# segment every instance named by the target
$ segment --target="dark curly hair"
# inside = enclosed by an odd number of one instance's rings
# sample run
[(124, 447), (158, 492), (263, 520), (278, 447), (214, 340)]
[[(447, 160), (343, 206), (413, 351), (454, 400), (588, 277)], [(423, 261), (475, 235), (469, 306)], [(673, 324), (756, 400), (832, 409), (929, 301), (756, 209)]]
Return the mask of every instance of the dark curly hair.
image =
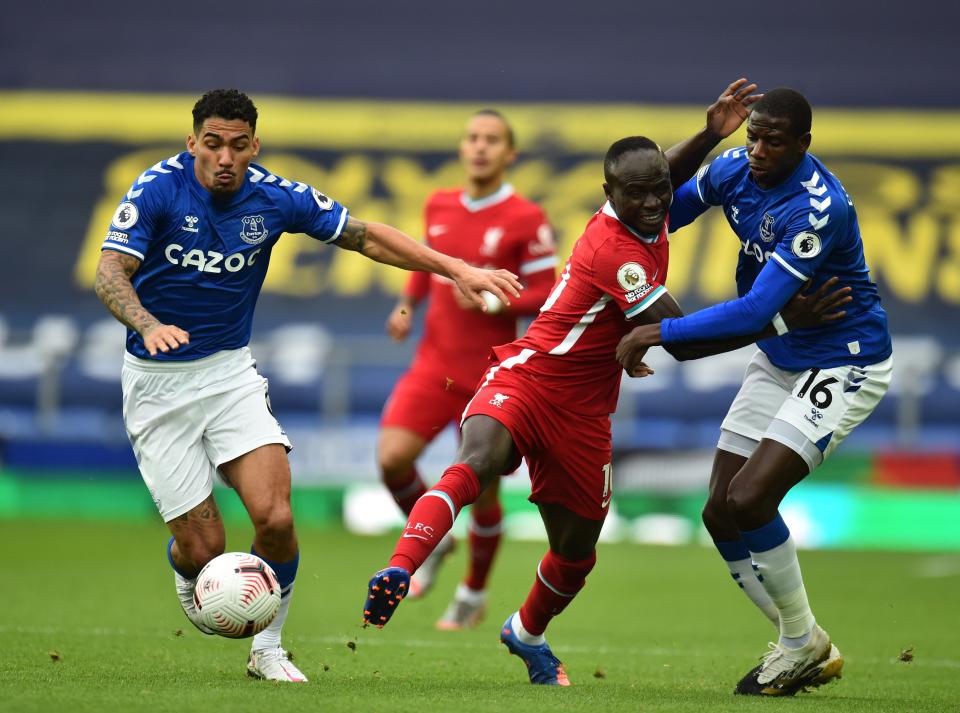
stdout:
[(216, 89), (205, 93), (197, 102), (192, 110), (194, 131), (198, 132), (206, 119), (214, 116), (229, 120), (245, 120), (255, 131), (258, 114), (256, 107), (247, 95), (235, 89)]
[(799, 137), (810, 132), (812, 121), (812, 109), (807, 99), (801, 93), (789, 88), (776, 88), (766, 92), (752, 107), (752, 111), (757, 114), (763, 114), (771, 117), (788, 119), (793, 136)]

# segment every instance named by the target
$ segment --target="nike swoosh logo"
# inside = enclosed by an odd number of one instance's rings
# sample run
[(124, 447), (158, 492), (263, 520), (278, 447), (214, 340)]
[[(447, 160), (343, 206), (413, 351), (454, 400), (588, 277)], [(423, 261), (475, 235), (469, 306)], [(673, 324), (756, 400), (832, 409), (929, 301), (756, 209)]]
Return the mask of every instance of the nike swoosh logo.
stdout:
[(601, 508), (604, 508), (608, 506), (611, 500), (612, 496), (602, 500), (601, 504)]
[(425, 541), (429, 541), (428, 538), (418, 535), (414, 534), (404, 533), (401, 538), (415, 538), (420, 539)]

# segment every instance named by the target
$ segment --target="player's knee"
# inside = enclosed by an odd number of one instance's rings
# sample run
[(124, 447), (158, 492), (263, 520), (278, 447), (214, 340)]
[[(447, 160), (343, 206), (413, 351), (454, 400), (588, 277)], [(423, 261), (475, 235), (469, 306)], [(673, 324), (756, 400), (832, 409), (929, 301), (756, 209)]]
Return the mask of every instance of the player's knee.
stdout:
[(377, 455), (378, 463), (383, 483), (390, 483), (403, 481), (408, 475), (415, 459), (405, 449), (390, 445), (380, 444)]
[(755, 488), (739, 486), (734, 482), (728, 490), (726, 501), (727, 510), (734, 519), (739, 522), (745, 519), (754, 520), (758, 517), (763, 515), (768, 506), (768, 498)]
[(282, 543), (293, 537), (294, 527), (292, 512), (288, 503), (281, 503), (251, 516), (258, 540), (273, 543)]
[(704, 525), (708, 532), (712, 534), (719, 530), (724, 529), (729, 523), (730, 517), (726, 502), (718, 502), (712, 499), (708, 499), (701, 513), (701, 518)]

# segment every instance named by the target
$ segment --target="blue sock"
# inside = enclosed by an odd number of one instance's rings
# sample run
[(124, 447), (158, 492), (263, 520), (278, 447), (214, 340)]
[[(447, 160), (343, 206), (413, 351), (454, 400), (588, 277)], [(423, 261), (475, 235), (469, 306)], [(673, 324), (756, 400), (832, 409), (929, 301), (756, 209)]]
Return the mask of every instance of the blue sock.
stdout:
[(286, 597), (289, 593), (297, 573), (299, 561), (299, 550), (291, 561), (281, 563), (275, 562), (258, 553), (252, 545), (250, 552), (264, 560), (275, 571), (281, 591), (281, 597)]
[(175, 537), (171, 536), (167, 544), (166, 551), (169, 564), (174, 570), (177, 573), (182, 577), (186, 579), (191, 580), (195, 578), (197, 574), (191, 575), (187, 574), (176, 565), (172, 556), (172, 546), (175, 541)]
[(771, 550), (783, 544), (790, 536), (789, 530), (779, 511), (772, 521), (761, 527), (753, 530), (741, 531), (741, 536), (747, 547), (751, 553), (759, 553)]

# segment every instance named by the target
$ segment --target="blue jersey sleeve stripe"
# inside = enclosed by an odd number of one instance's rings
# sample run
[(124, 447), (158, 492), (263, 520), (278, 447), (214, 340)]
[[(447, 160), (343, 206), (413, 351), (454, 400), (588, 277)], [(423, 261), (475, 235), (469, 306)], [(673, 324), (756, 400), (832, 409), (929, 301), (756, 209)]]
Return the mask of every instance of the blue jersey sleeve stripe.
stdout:
[(142, 253), (131, 248), (123, 246), (107, 241), (101, 247), (101, 251), (108, 249), (126, 253), (133, 255), (143, 261), (145, 257)]
[(809, 276), (805, 275), (786, 262), (781, 256), (774, 252), (771, 256), (776, 262), (779, 265), (796, 278), (805, 281), (809, 279)]
[(330, 243), (338, 239), (348, 218), (348, 209), (344, 206), (337, 226), (332, 236), (326, 240), (320, 241), (324, 243)]
[(641, 313), (660, 298), (664, 294), (668, 291), (663, 286), (659, 286), (639, 303), (625, 311), (625, 315), (628, 319), (632, 318)]

